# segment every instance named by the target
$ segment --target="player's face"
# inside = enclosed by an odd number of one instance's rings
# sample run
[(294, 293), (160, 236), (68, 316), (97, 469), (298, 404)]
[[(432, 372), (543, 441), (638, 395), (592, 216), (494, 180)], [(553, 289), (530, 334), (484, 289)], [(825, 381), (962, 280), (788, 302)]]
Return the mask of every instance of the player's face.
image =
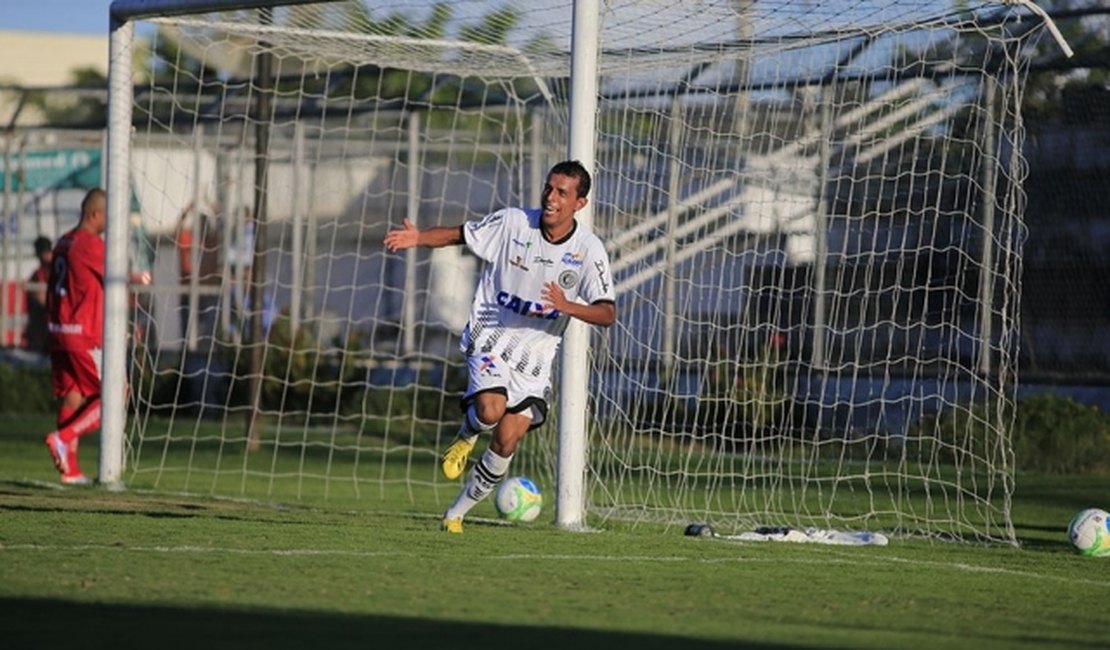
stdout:
[(574, 213), (586, 205), (588, 199), (578, 196), (578, 178), (557, 174), (549, 174), (543, 191), (542, 206), (542, 221), (544, 228), (548, 235), (556, 239), (569, 232), (573, 222)]
[(96, 217), (93, 223), (97, 234), (102, 236), (106, 229), (106, 211), (102, 209), (94, 212)]

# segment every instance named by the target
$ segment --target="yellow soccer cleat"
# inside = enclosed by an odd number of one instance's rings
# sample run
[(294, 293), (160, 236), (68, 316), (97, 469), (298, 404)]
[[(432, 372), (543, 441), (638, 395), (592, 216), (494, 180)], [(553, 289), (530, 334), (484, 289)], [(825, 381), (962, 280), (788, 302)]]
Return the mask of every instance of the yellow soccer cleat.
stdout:
[(462, 517), (457, 517), (449, 519), (444, 519), (442, 523), (442, 530), (449, 533), (460, 534), (463, 532)]
[(469, 438), (458, 437), (447, 449), (443, 457), (442, 466), (442, 471), (445, 477), (450, 480), (457, 479), (464, 471), (470, 454), (475, 445), (476, 437)]

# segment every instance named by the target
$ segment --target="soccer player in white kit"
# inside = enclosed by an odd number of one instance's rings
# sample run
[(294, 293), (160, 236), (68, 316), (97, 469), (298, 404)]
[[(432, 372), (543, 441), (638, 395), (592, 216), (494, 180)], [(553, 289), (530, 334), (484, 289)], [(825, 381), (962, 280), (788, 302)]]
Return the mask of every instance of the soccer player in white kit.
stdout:
[(517, 446), (528, 431), (541, 425), (546, 418), (551, 387), (551, 369), (569, 318), (608, 328), (616, 319), (615, 295), (608, 256), (600, 239), (575, 221), (574, 214), (587, 205), (591, 180), (588, 171), (576, 160), (556, 164), (547, 175), (540, 209), (505, 208), (460, 226), (419, 229), (406, 219), (402, 228), (387, 233), (384, 243), (391, 252), (411, 248), (465, 245), (485, 263), (460, 345), (467, 357), (469, 380), (463, 403), (465, 417), (457, 437), (445, 453), (441, 469), (449, 480), (461, 476), (480, 432), (492, 431), (490, 444), (469, 475), (456, 500), (443, 517), (443, 530), (461, 534), (463, 518), (472, 507), (490, 494), (505, 475)]

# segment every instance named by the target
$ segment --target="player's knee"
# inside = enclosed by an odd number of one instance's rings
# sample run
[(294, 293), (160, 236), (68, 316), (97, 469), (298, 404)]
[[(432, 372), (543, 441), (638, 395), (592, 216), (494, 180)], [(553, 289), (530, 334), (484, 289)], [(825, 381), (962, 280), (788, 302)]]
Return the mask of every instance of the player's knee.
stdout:
[(478, 400), (474, 405), (475, 413), (480, 421), (486, 424), (496, 424), (501, 420), (506, 411), (505, 405), (497, 402), (486, 400)]
[(87, 399), (85, 395), (78, 391), (69, 391), (63, 395), (61, 402), (63, 407), (68, 409), (75, 410), (81, 408), (86, 403)]

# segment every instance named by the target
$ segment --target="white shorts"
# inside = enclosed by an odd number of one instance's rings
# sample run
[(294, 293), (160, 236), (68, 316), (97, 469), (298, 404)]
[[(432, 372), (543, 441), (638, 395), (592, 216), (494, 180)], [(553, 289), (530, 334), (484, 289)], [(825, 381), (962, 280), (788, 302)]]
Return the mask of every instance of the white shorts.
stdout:
[(468, 357), (468, 389), (462, 400), (463, 409), (468, 408), (475, 395), (484, 392), (497, 392), (507, 395), (507, 412), (531, 415), (532, 420), (531, 429), (538, 427), (545, 421), (551, 392), (550, 383), (550, 366), (537, 376), (531, 373), (518, 371), (492, 354), (476, 353)]

